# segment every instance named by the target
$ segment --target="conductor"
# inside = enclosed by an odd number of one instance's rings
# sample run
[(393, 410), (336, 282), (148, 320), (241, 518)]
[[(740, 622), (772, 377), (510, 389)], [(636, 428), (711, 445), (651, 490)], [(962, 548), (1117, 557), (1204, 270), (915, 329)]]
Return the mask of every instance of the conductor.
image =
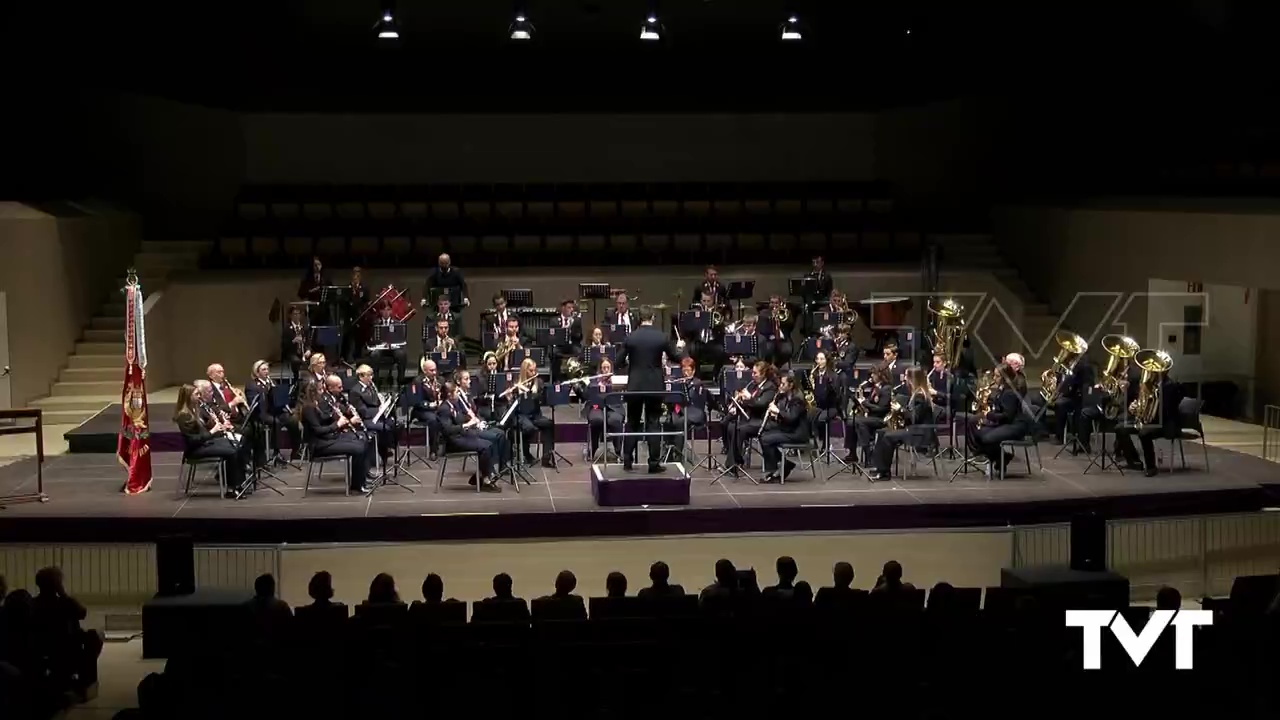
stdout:
[(662, 359), (664, 352), (672, 362), (677, 360), (685, 344), (682, 340), (672, 344), (667, 335), (653, 326), (654, 310), (647, 305), (640, 307), (638, 314), (639, 326), (627, 336), (617, 353), (617, 363), (628, 368), (627, 392), (642, 392), (651, 394), (626, 397), (626, 424), (628, 434), (624, 444), (624, 470), (629, 471), (633, 468), (638, 437), (642, 416), (648, 444), (648, 472), (653, 473), (661, 472), (660, 457), (660, 418), (663, 403), (661, 394), (666, 388)]

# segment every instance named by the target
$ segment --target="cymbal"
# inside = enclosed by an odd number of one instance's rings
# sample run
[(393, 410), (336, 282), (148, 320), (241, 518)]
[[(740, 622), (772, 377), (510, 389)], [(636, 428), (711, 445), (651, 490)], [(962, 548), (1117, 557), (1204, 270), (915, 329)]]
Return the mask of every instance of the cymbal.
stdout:
[(294, 306), (308, 306), (319, 305), (320, 303), (316, 301), (294, 301), (289, 303), (289, 305)]

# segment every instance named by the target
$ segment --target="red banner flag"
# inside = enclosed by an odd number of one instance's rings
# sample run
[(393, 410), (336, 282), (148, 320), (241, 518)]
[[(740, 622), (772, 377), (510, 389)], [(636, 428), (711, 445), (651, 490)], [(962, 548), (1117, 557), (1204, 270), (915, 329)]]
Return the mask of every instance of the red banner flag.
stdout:
[(148, 407), (145, 380), (146, 358), (142, 295), (140, 286), (132, 272), (124, 290), (126, 297), (125, 342), (125, 374), (122, 395), (121, 429), (118, 438), (117, 457), (127, 471), (127, 478), (122, 491), (131, 496), (149, 491), (152, 479), (152, 466), (150, 448)]

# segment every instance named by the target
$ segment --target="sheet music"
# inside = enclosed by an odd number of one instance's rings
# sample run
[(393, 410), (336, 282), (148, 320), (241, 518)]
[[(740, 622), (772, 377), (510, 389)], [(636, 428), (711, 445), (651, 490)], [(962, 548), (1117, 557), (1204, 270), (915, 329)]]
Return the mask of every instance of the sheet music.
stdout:
[(390, 407), (392, 403), (392, 397), (388, 394), (383, 394), (381, 403), (379, 408), (373, 419), (369, 422), (378, 423), (383, 416)]

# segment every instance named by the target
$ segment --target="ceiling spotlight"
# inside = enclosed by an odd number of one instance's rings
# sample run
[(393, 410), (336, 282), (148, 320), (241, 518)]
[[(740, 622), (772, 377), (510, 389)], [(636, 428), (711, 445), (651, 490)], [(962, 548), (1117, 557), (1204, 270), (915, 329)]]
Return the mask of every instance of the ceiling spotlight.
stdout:
[(398, 24), (395, 20), (391, 9), (383, 10), (381, 17), (374, 27), (377, 32), (378, 39), (398, 39), (400, 35)]
[(640, 31), (640, 39), (644, 41), (657, 41), (661, 39), (663, 29), (656, 15), (651, 13), (647, 18)]
[(780, 38), (784, 41), (798, 41), (803, 39), (803, 33), (797, 15), (791, 15), (780, 25)]
[(509, 36), (511, 40), (522, 41), (531, 41), (536, 33), (536, 29), (523, 13), (515, 15), (515, 19), (508, 29)]

